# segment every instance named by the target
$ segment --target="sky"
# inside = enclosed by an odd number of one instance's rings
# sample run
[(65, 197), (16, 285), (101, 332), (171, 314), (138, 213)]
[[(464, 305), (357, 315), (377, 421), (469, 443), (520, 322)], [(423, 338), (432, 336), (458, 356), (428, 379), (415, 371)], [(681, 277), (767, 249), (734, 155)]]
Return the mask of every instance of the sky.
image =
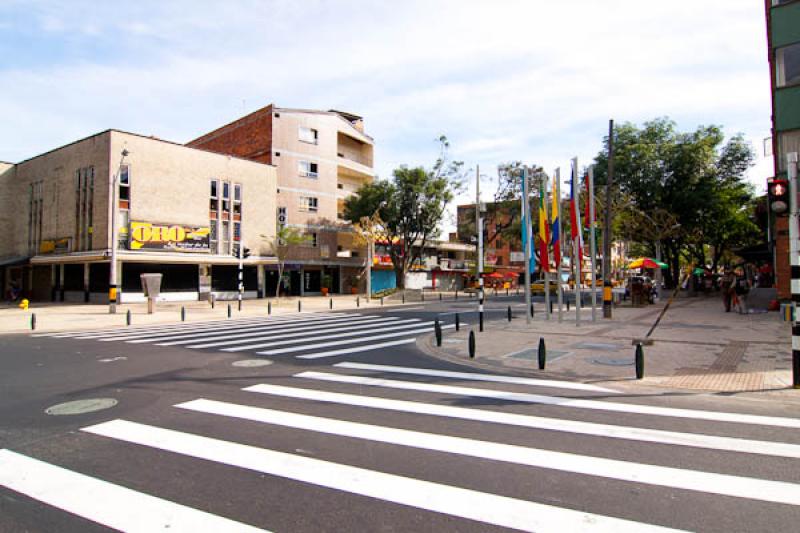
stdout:
[[(742, 132), (756, 150), (757, 162), (748, 177), (760, 192), (773, 171), (771, 157), (764, 157), (764, 139), (770, 136), (770, 89), (763, 1), (747, 0), (518, 0), (408, 0), (398, 1), (314, 0), (140, 1), (134, 2), (0, 0), (0, 161), (16, 162), (111, 127), (183, 143), (272, 102), (281, 107), (346, 110), (364, 116), (366, 132), (375, 139), (375, 168), (381, 178), (400, 165), (431, 167), (438, 154), (437, 137), (447, 135), (451, 157), (484, 174), (481, 191), (492, 191), (498, 163), (518, 160), (565, 172), (573, 156), (585, 165), (600, 151), (609, 121), (639, 123), (667, 115), (684, 131), (711, 124), (722, 126), (727, 136)], [(474, 185), (459, 199), (463, 203), (474, 196)]]

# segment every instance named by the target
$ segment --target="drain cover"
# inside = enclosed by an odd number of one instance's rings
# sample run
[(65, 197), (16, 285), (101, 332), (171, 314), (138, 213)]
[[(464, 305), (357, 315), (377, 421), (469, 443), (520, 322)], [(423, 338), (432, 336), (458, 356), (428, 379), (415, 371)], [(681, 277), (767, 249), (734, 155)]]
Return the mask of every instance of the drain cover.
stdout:
[(256, 367), (267, 366), (272, 364), (272, 360), (260, 359), (247, 359), (233, 362), (231, 366), (244, 367)]
[(592, 361), (593, 364), (613, 366), (630, 366), (634, 365), (634, 361), (631, 359), (624, 359), (602, 358), (594, 359)]
[(79, 400), (58, 404), (45, 409), (45, 413), (51, 415), (74, 415), (97, 411), (110, 408), (114, 406), (118, 403), (116, 399), (110, 398), (95, 398), (91, 399)]

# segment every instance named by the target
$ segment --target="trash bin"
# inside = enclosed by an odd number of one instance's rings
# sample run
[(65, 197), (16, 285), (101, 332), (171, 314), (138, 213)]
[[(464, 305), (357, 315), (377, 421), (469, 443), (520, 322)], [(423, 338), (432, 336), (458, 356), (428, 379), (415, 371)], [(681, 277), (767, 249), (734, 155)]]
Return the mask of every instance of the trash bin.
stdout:
[(158, 273), (149, 273), (147, 274), (140, 274), (140, 279), (144, 294), (148, 302), (148, 314), (154, 314), (155, 300), (159, 295), (163, 275)]

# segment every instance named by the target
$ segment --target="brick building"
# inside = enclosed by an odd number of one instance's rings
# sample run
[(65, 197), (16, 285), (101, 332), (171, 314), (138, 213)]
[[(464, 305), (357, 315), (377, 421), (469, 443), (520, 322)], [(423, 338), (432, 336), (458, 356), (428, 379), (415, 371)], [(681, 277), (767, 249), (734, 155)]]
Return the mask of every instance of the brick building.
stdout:
[(362, 185), (373, 180), (373, 139), (364, 132), (363, 119), (356, 115), (338, 111), (323, 111), (281, 108), (271, 104), (187, 143), (191, 146), (273, 165), (277, 170), (277, 205), (273, 213), (279, 224), (297, 228), (309, 236), (309, 244), (291, 249), (287, 265), (293, 294), (319, 293), (324, 274), (332, 279), (332, 292), (343, 292), (360, 283), (356, 278), (364, 269), (365, 251), (354, 244), (349, 225), (342, 219), (344, 200)]

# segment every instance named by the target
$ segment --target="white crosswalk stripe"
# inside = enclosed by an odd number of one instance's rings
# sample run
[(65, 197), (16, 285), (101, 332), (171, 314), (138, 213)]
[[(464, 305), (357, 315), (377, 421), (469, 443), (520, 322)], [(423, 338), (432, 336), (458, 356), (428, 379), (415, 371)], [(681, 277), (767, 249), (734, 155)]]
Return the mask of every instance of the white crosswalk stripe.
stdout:
[[(230, 353), (249, 352), (259, 355), (289, 355), (304, 359), (313, 359), (365, 352), (414, 343), (419, 335), (433, 332), (433, 322), (424, 322), (420, 319), (386, 314), (369, 315), (342, 313), (302, 313), (272, 317), (243, 318), (230, 320), (162, 325), (135, 328), (45, 335), (103, 342), (125, 342), (131, 344), (149, 344), (166, 347), (177, 346), (196, 350), (209, 349)], [(443, 325), (442, 329), (451, 329), (454, 325)], [(347, 347), (327, 350), (320, 349), (338, 347)]]
[[(421, 382), (389, 380), (339, 373), (301, 372), (291, 378), (298, 387), (264, 382), (241, 389), (242, 403), (235, 401), (229, 389), (220, 400), (209, 397), (182, 401), (166, 412), (159, 410), (156, 423), (118, 419), (83, 427), (79, 438), (113, 447), (136, 447), (135, 469), (152, 457), (152, 487), (140, 492), (8, 450), (0, 450), (0, 486), (101, 524), (124, 531), (251, 531), (288, 523), (270, 520), (282, 511), (279, 502), (261, 501), (261, 512), (238, 521), (234, 511), (223, 511), (225, 518), (181, 503), (182, 497), (162, 498), (159, 493), (167, 477), (159, 473), (158, 462), (180, 457), (186, 475), (175, 486), (191, 488), (192, 475), (211, 469), (219, 476), (221, 468), (263, 474), (249, 481), (275, 488), (288, 481), (331, 491), (330, 498), (347, 498), (349, 494), (465, 520), (526, 531), (575, 532), (677, 531), (688, 524), (681, 510), (654, 518), (615, 506), (607, 511), (601, 506), (636, 495), (636, 506), (666, 495), (679, 501), (725, 502), (695, 511), (707, 525), (741, 502), (792, 518), (800, 503), (800, 485), (790, 476), (776, 480), (775, 464), (790, 466), (800, 457), (800, 444), (725, 436), (732, 421), (758, 428), (774, 426), (773, 440), (795, 429), (799, 419), (688, 409), (680, 409), (596, 399), (611, 392), (594, 386), (568, 388), (597, 396), (587, 400), (494, 389), (506, 385), (533, 390), (554, 387), (544, 379), (345, 361), (331, 366), (334, 371), (354, 370), (419, 376)], [(420, 401), (419, 392), (446, 394), (467, 401), (477, 398), (504, 399), (535, 410), (538, 404), (585, 409), (584, 416), (600, 416), (601, 410), (650, 416), (645, 424), (668, 427), (680, 418), (705, 420), (702, 434), (636, 426), (633, 417), (619, 425), (506, 412), (488, 406), (466, 407)], [(405, 464), (409, 460), (446, 462), (479, 475), (494, 471), (501, 464), (532, 470), (508, 480), (515, 488), (500, 494), (498, 486), (480, 475), (464, 477), (474, 484), (459, 487), (458, 475), (441, 481), (437, 475)], [(575, 497), (550, 498), (540, 483), (529, 484), (525, 477), (538, 478), (540, 470), (564, 484), (574, 483)], [(689, 467), (693, 447), (732, 455), (703, 470)], [(579, 451), (552, 448), (552, 440), (537, 438), (542, 429), (570, 439)], [(772, 461), (772, 468), (736, 470), (733, 466), (745, 455), (752, 461)], [(502, 425), (532, 431), (531, 439), (518, 435), (513, 442), (503, 442)], [(600, 489), (607, 496), (588, 505), (580, 496)], [(329, 385), (359, 392), (357, 394), (299, 387)], [(394, 456), (401, 449), (404, 461), (384, 467), (380, 458)], [(737, 524), (743, 530), (759, 529), (759, 512), (754, 512), (751, 524)], [(334, 519), (353, 525), (345, 505)], [(481, 382), (483, 388), (447, 385), (455, 381)], [(238, 428), (246, 426), (247, 443), (237, 442)], [(391, 392), (391, 399), (363, 394), (366, 385), (371, 393)], [(220, 494), (217, 509), (234, 509), (224, 504), (226, 494)], [(303, 504), (312, 513), (315, 503), (312, 498)], [(363, 523), (363, 530), (374, 530), (378, 524)], [(413, 342), (414, 338), (393, 340), (386, 343)], [(117, 461), (126, 454), (108, 454)], [(651, 443), (663, 446), (653, 453)]]

